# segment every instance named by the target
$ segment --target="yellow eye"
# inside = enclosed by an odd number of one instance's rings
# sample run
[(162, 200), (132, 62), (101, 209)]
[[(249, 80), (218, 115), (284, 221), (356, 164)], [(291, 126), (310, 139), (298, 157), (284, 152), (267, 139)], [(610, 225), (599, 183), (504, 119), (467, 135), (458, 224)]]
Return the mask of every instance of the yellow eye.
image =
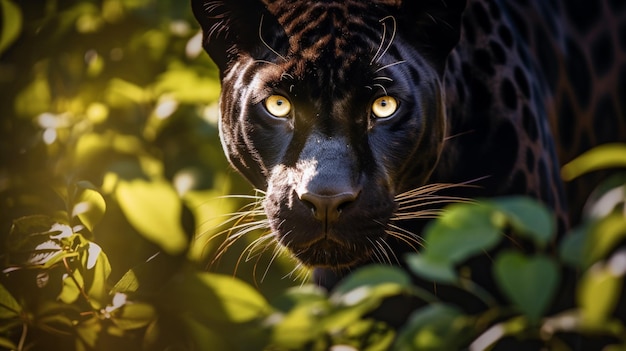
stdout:
[(388, 96), (382, 96), (375, 100), (372, 105), (372, 111), (374, 115), (379, 118), (385, 118), (391, 116), (397, 109), (398, 105), (398, 101), (394, 97)]
[(284, 117), (288, 115), (291, 111), (291, 104), (287, 98), (283, 96), (279, 95), (272, 95), (265, 100), (265, 106), (269, 113), (270, 113), (276, 117)]

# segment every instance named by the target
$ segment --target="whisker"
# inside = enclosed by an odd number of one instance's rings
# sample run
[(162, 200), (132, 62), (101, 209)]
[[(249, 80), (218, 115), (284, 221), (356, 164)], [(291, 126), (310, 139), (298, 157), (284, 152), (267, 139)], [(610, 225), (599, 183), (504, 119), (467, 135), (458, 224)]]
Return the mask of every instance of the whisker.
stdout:
[(397, 24), (396, 20), (394, 16), (387, 16), (382, 19), (379, 22), (383, 23), (383, 26), (385, 26), (384, 20), (385, 22), (387, 19), (391, 19), (393, 24), (393, 29), (391, 37), (387, 46), (376, 60), (376, 62), (380, 61), (380, 60), (386, 53), (389, 49), (395, 39), (396, 34), (397, 30)]
[(471, 134), (475, 132), (475, 130), (468, 130), (468, 131), (457, 133), (458, 134), (448, 136), (444, 138), (444, 141), (447, 141), (454, 138), (460, 137), (466, 135)]
[(386, 80), (391, 82), (395, 81), (392, 78), (383, 76), (379, 76), (372, 79), (375, 80)]
[(262, 27), (264, 16), (265, 15), (261, 15), (258, 34), (261, 41), (268, 49), (284, 61), (287, 62), (287, 59), (280, 54), (275, 50), (263, 39), (262, 32)]
[(381, 67), (374, 71), (376, 73), (390, 67), (400, 64), (406, 63), (406, 61), (405, 60), (401, 60)]
[(375, 84), (372, 86), (377, 86), (381, 88), (383, 91), (385, 95), (389, 95), (388, 94), (384, 86), (380, 84)]
[[(378, 243), (384, 251), (392, 254), (397, 265), (401, 265), (400, 262), (400, 261), (394, 251), (389, 244), (384, 240), (377, 240)], [(392, 263), (388, 255), (387, 256), (389, 260), (389, 264), (391, 265)], [(386, 249), (382, 247), (382, 243), (383, 244), (388, 248)]]

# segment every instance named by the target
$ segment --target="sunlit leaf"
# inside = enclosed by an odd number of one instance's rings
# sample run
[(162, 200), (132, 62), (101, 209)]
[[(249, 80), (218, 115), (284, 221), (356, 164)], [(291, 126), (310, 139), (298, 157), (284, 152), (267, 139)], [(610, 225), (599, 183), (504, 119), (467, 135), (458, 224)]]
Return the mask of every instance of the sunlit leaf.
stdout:
[(618, 213), (614, 213), (600, 220), (592, 225), (590, 229), (592, 234), (588, 236), (584, 249), (583, 263), (588, 266), (605, 257), (621, 243), (626, 237), (626, 219), (623, 214)]
[(3, 348), (9, 350), (17, 350), (18, 348), (16, 344), (14, 344), (12, 340), (0, 336), (0, 348)]
[(83, 253), (87, 259), (84, 267), (90, 275), (90, 279), (86, 284), (86, 293), (89, 297), (93, 308), (100, 309), (108, 298), (107, 280), (111, 272), (111, 267), (107, 256), (98, 245), (92, 242), (89, 242), (87, 251)]
[[(320, 325), (320, 314), (328, 311), (328, 306), (324, 310), (321, 303), (319, 304), (297, 306), (284, 315), (273, 315), (270, 317), (272, 321), (271, 336), (272, 344), (288, 349), (300, 349), (313, 340), (320, 338), (323, 332)], [(278, 323), (275, 322), (276, 319), (280, 319)]]
[(20, 305), (6, 288), (0, 283), (0, 319), (8, 319), (17, 317), (22, 309)]
[(180, 67), (174, 70), (170, 70), (163, 73), (158, 79), (155, 89), (158, 94), (167, 94), (173, 97), (176, 101), (188, 103), (210, 103), (216, 101), (219, 96), (220, 88), (219, 83), (215, 80), (200, 76), (197, 71), (189, 68)]
[(129, 330), (142, 328), (153, 322), (156, 317), (156, 312), (153, 306), (145, 303), (131, 302), (123, 305), (115, 315), (112, 320), (118, 327), (124, 330)]
[(0, 11), (2, 14), (0, 33), (0, 55), (16, 40), (20, 33), (22, 28), (22, 13), (19, 7), (10, 0), (0, 0)]
[(623, 279), (617, 276), (606, 267), (602, 266), (595, 266), (585, 273), (579, 285), (578, 292), (578, 303), (582, 309), (583, 321), (586, 325), (598, 328), (605, 324), (619, 300)]
[(384, 284), (389, 284), (397, 287), (398, 291), (411, 286), (411, 280), (407, 273), (400, 269), (391, 266), (375, 265), (370, 265), (354, 272), (344, 279), (333, 289), (331, 299), (343, 300), (347, 294), (351, 294), (357, 289), (365, 287), (374, 289)]
[(100, 333), (102, 329), (102, 322), (98, 318), (94, 317), (89, 319), (78, 324), (75, 328), (76, 333), (78, 334), (79, 338), (76, 342), (81, 342), (88, 346), (88, 349), (92, 349), (96, 346)]
[(582, 154), (562, 167), (561, 174), (564, 180), (568, 181), (578, 177), (583, 174), (602, 169), (622, 167), (626, 167), (626, 144), (614, 143), (598, 146)]
[(33, 117), (50, 110), (52, 99), (50, 86), (45, 76), (41, 75), (37, 75), (34, 79), (28, 86), (21, 90), (15, 99), (14, 104), (14, 108), (18, 115), (28, 117)]
[(106, 203), (102, 195), (98, 191), (94, 185), (86, 181), (81, 181), (76, 184), (77, 192), (72, 215), (78, 217), (88, 230), (93, 231), (94, 227), (103, 217), (106, 209)]
[(37, 215), (25, 217), (14, 220), (8, 240), (9, 256), (12, 264), (31, 267), (38, 266), (42, 268), (49, 268), (59, 263), (65, 258), (77, 256), (77, 254), (66, 248), (71, 249), (73, 245), (75, 236), (71, 227), (50, 217)]
[(180, 222), (182, 207), (181, 200), (171, 185), (163, 180), (148, 181), (143, 179), (136, 179), (129, 181), (121, 180), (116, 189), (116, 193), (119, 204), (129, 222), (147, 239), (155, 243), (170, 255), (176, 255), (181, 253), (187, 248), (188, 240)]
[(548, 258), (543, 256), (535, 256), (529, 257), (517, 252), (506, 252), (501, 254), (495, 259), (494, 272), (498, 284), (515, 305), (534, 322), (538, 322), (540, 318), (546, 310), (553, 298), (560, 279), (558, 269), (555, 262)]
[(219, 297), (220, 302), (228, 321), (238, 323), (245, 322), (267, 316), (272, 310), (266, 299), (256, 290), (251, 286), (238, 279), (231, 276), (203, 273), (199, 273), (197, 276), (203, 284)]
[(79, 270), (74, 270), (70, 273), (66, 273), (63, 278), (63, 285), (62, 290), (58, 297), (59, 300), (67, 304), (71, 304), (77, 301), (81, 295), (81, 292), (84, 286), (84, 280), (82, 275)]

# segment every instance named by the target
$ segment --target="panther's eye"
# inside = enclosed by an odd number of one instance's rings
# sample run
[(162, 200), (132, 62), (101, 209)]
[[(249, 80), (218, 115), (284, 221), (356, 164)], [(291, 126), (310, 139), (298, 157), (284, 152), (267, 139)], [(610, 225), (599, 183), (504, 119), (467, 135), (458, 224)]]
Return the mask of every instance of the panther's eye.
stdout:
[(372, 107), (372, 112), (376, 118), (385, 118), (391, 116), (397, 110), (398, 106), (398, 101), (394, 97), (390, 96), (383, 96), (378, 98), (373, 102)]
[(279, 95), (272, 95), (265, 100), (265, 107), (269, 113), (276, 117), (284, 117), (288, 115), (291, 111), (292, 107), (290, 101), (286, 97)]

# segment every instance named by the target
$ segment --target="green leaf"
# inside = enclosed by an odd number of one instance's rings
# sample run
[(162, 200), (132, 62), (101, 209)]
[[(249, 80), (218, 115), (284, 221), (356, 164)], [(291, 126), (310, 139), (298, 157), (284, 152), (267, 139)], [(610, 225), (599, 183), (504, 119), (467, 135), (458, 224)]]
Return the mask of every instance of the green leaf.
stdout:
[(490, 249), (495, 246), (502, 237), (499, 230), (501, 218), (494, 211), (492, 207), (481, 204), (455, 204), (447, 207), (443, 215), (433, 222), (426, 228), (425, 237), (425, 254), (442, 262), (445, 260), (451, 264), (456, 264), (474, 255)]
[(622, 213), (613, 213), (593, 224), (591, 228), (591, 235), (589, 235), (585, 244), (584, 258), (584, 262), (587, 267), (601, 259), (605, 258), (610, 252), (616, 248), (619, 243), (626, 239), (626, 219)]
[(107, 256), (98, 245), (89, 241), (86, 252), (83, 253), (85, 259), (84, 267), (89, 275), (90, 279), (86, 283), (86, 292), (90, 299), (93, 308), (98, 309), (102, 308), (104, 303), (107, 301), (109, 293), (107, 286), (107, 281), (111, 271), (111, 267)]
[(77, 192), (73, 209), (72, 216), (78, 217), (83, 225), (90, 231), (93, 231), (94, 227), (102, 218), (106, 210), (106, 203), (102, 195), (97, 190), (94, 185), (86, 181), (77, 182)]
[(430, 304), (418, 310), (412, 315), (407, 323), (400, 332), (392, 349), (399, 351), (430, 350), (439, 350), (443, 351), (454, 350), (459, 350), (467, 338), (467, 327), (471, 325), (468, 318), (463, 315), (461, 311), (452, 306), (438, 303)]
[(77, 236), (73, 232), (71, 227), (50, 217), (49, 216), (33, 216), (23, 217), (15, 220), (9, 234), (8, 246), (9, 258), (12, 264), (19, 266), (49, 268), (60, 262), (65, 258), (76, 256), (77, 254), (71, 250), (74, 246), (74, 240)]
[(271, 338), (273, 346), (279, 346), (285, 349), (293, 350), (302, 349), (313, 340), (321, 339), (324, 332), (320, 323), (321, 318), (323, 314), (328, 312), (328, 305), (321, 302), (318, 303), (296, 306), (285, 315), (272, 315), (269, 320), (279, 320), (271, 325)]
[(533, 322), (538, 322), (552, 300), (560, 279), (559, 272), (556, 263), (548, 258), (543, 256), (537, 256), (529, 257), (517, 252), (506, 252), (499, 255), (496, 259), (494, 267), (495, 276), (498, 284), (514, 304)]
[(498, 198), (491, 201), (497, 209), (505, 213), (508, 221), (516, 233), (527, 236), (535, 242), (539, 247), (544, 248), (554, 236), (555, 232), (555, 225), (552, 214), (544, 205), (535, 200), (528, 197), (519, 196), (513, 197)]
[(73, 304), (81, 295), (81, 291), (84, 286), (84, 280), (82, 275), (79, 270), (73, 270), (71, 274), (68, 273), (64, 276), (62, 290), (58, 297), (59, 300), (67, 304)]
[(121, 180), (116, 189), (116, 194), (121, 208), (129, 222), (147, 239), (155, 243), (171, 256), (181, 254), (187, 248), (188, 240), (180, 222), (182, 207), (181, 200), (171, 185), (163, 180), (148, 181), (141, 179), (136, 179), (129, 181)]
[(427, 254), (409, 254), (406, 259), (409, 268), (414, 273), (424, 278), (435, 282), (452, 284), (458, 281), (458, 276), (453, 266), (449, 262)]
[(578, 302), (581, 308), (583, 317), (583, 321), (587, 326), (600, 327), (605, 323), (610, 316), (619, 300), (620, 291), (621, 291), (622, 280), (617, 277), (607, 269), (597, 269), (586, 273), (580, 283), (578, 291)]
[(16, 344), (14, 344), (12, 340), (0, 336), (0, 348), (3, 348), (9, 350), (17, 350), (18, 348)]
[(270, 315), (273, 311), (269, 304), (261, 294), (251, 286), (235, 277), (202, 272), (197, 272), (190, 269), (186, 269), (178, 273), (161, 291), (161, 297), (165, 306), (175, 311), (189, 311), (197, 319), (207, 323), (243, 323), (263, 319)]
[(584, 256), (586, 249), (587, 251), (586, 244), (588, 239), (590, 228), (589, 224), (579, 227), (572, 230), (564, 237), (559, 247), (559, 256), (562, 261), (572, 267), (579, 268), (585, 268)]
[(125, 303), (112, 318), (113, 322), (120, 328), (123, 330), (130, 330), (142, 328), (154, 321), (156, 317), (156, 312), (153, 306), (145, 303), (135, 302), (128, 303)]
[(0, 12), (2, 13), (2, 17), (0, 33), (0, 55), (17, 39), (22, 29), (22, 13), (19, 7), (10, 0), (0, 0)]
[(561, 174), (564, 180), (569, 181), (582, 175), (583, 174), (598, 170), (610, 168), (622, 167), (626, 167), (626, 144), (615, 143), (598, 146), (582, 154), (562, 167)]
[(9, 319), (18, 317), (22, 309), (20, 305), (5, 287), (0, 283), (0, 319)]
[(228, 321), (236, 323), (246, 322), (267, 316), (272, 310), (266, 299), (255, 289), (237, 278), (230, 276), (205, 273), (199, 273), (197, 276), (203, 284), (212, 290), (218, 297)]
[(402, 270), (395, 267), (380, 265), (369, 265), (350, 274), (337, 285), (332, 292), (331, 299), (341, 300), (347, 294), (351, 293), (358, 288), (368, 287), (373, 289), (381, 286), (387, 284), (397, 287), (398, 291), (410, 287), (411, 283), (410, 277)]

